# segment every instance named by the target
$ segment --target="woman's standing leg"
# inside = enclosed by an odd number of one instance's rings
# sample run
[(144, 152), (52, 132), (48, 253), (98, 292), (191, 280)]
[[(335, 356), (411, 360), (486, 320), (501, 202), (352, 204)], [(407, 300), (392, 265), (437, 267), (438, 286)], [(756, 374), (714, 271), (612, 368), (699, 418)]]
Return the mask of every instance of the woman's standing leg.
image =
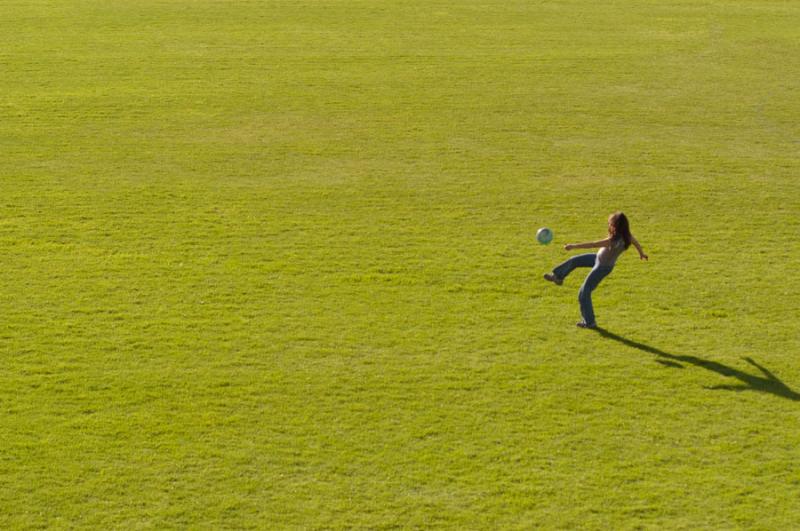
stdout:
[(579, 292), (579, 299), (581, 314), (583, 319), (583, 323), (586, 327), (595, 328), (596, 324), (591, 297), (591, 293), (608, 274), (612, 271), (613, 267), (601, 265), (596, 265), (587, 276)]
[(596, 262), (596, 253), (590, 253), (588, 254), (577, 255), (572, 257), (553, 269), (553, 274), (557, 280), (561, 281), (568, 276), (571, 271), (578, 267), (594, 267)]

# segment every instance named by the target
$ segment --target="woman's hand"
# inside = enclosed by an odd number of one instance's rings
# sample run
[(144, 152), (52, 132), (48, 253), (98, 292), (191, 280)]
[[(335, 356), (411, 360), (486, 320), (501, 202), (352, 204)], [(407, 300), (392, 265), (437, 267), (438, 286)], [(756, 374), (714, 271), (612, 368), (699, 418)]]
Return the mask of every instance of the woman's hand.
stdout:
[(575, 248), (576, 247), (572, 244), (566, 244), (564, 247), (565, 250), (568, 251), (569, 251)]
[(640, 253), (640, 260), (642, 260), (647, 261), (649, 256), (644, 253)]

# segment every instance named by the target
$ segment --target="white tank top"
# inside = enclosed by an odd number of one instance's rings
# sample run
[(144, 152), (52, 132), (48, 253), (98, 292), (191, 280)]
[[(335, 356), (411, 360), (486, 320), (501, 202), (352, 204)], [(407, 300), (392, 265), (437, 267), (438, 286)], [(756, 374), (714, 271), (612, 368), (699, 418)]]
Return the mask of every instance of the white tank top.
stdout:
[(598, 262), (601, 265), (612, 267), (614, 266), (618, 258), (625, 250), (625, 240), (621, 237), (613, 238), (608, 247), (604, 247), (600, 249), (597, 256)]

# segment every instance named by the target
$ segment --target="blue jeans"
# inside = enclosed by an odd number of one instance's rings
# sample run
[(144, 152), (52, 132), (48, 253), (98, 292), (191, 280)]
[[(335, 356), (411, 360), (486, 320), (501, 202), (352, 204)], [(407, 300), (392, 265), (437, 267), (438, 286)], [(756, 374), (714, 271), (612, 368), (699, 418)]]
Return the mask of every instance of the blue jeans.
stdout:
[(613, 266), (600, 265), (596, 260), (597, 255), (594, 253), (580, 255), (574, 256), (558, 266), (553, 270), (553, 274), (560, 279), (566, 278), (572, 270), (578, 267), (587, 267), (592, 268), (583, 283), (580, 289), (579, 294), (580, 311), (584, 322), (590, 326), (596, 326), (595, 317), (591, 297), (591, 293), (608, 274), (613, 270)]

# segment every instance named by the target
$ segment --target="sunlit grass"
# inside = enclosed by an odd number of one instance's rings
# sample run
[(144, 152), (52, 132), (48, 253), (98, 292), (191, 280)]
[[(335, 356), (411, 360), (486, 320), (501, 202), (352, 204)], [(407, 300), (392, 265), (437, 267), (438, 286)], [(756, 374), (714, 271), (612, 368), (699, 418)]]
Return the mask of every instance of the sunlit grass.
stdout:
[[(800, 471), (797, 238), (800, 227), (800, 109), (795, 98), (800, 68), (800, 7), (777, 1), (463, 2), (15, 1), (0, 6), (0, 243), (3, 259), (0, 292), (0, 527), (330, 527), (791, 528), (799, 519)], [(602, 237), (608, 213), (624, 209), (651, 260), (641, 264), (630, 251), (594, 295), (601, 333), (577, 330), (579, 273), (558, 289), (540, 276), (566, 257), (562, 244)], [(556, 231), (553, 245), (537, 246), (533, 234), (543, 225)]]

